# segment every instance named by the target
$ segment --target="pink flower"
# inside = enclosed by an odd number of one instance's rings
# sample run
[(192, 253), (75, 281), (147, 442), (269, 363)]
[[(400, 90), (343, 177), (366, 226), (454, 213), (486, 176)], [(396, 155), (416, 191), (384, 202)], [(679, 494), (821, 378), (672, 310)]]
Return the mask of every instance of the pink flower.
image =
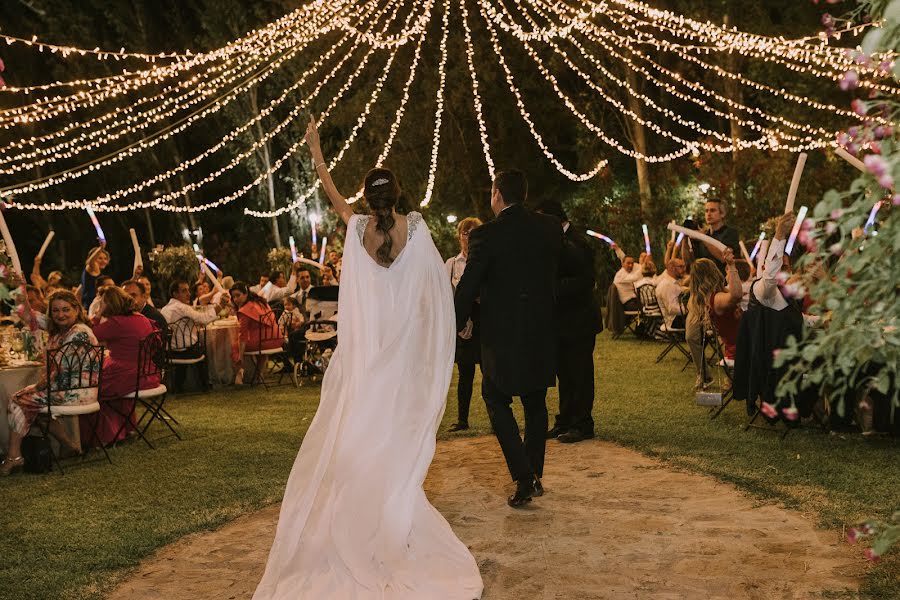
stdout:
[(888, 325), (890, 326), (885, 326), (883, 329), (884, 333), (892, 333), (896, 331), (897, 331), (897, 327), (892, 325)]
[(889, 126), (880, 125), (882, 126), (877, 126), (874, 130), (874, 135), (876, 139), (883, 139), (892, 135), (892, 128)]
[(760, 410), (766, 417), (771, 418), (777, 418), (777, 413), (775, 408), (773, 405), (764, 402), (761, 406)]
[(856, 88), (858, 84), (859, 78), (857, 71), (853, 70), (848, 70), (850, 71), (845, 72), (841, 79), (839, 83), (840, 88), (845, 91), (852, 90)]
[(834, 17), (829, 13), (824, 13), (821, 18), (821, 22), (824, 27), (833, 27), (835, 23)]
[(777, 348), (772, 351), (773, 359), (775, 359), (777, 360), (782, 350), (778, 348)]
[(843, 249), (841, 243), (834, 243), (829, 248), (829, 252), (835, 256), (839, 256), (843, 254)]
[(893, 68), (893, 61), (888, 59), (884, 59), (879, 66), (879, 70), (885, 75), (890, 74)]
[(799, 417), (799, 411), (794, 407), (788, 407), (783, 409), (782, 413), (787, 420), (792, 421), (796, 421)]
[(850, 528), (847, 533), (846, 537), (848, 542), (852, 545), (857, 543), (861, 536), (861, 532), (855, 528)]
[(0, 72), (6, 71), (5, 70), (5, 64), (1, 57), (0, 59)]
[(892, 197), (892, 204), (895, 206), (900, 206), (900, 194), (894, 194)]
[(834, 209), (830, 214), (831, 219), (837, 220), (841, 218), (842, 217), (844, 213), (843, 209)]
[(866, 54), (862, 52), (856, 52), (854, 57), (855, 63), (862, 65), (866, 65), (870, 62), (870, 58)]
[(880, 560), (880, 556), (871, 548), (867, 548), (864, 553), (866, 559), (872, 562), (877, 562)]
[(856, 126), (851, 126), (853, 127), (848, 128), (847, 133), (851, 139), (854, 139), (858, 137), (860, 133), (860, 128)]
[(802, 229), (806, 231), (812, 230), (815, 226), (815, 220), (810, 218), (806, 218), (803, 222), (801, 226)]
[(859, 154), (859, 150), (858, 146), (854, 143), (849, 143), (846, 147), (847, 152), (855, 156)]
[(880, 177), (886, 174), (888, 169), (888, 163), (883, 157), (876, 155), (868, 155), (864, 157), (863, 161), (868, 171), (876, 177)]
[(6, 278), (8, 275), (8, 270), (6, 266), (2, 264), (0, 264), (0, 278)]
[(890, 174), (886, 173), (879, 177), (878, 178), (878, 182), (883, 188), (888, 189), (893, 189), (894, 184), (894, 180)]
[(838, 227), (837, 223), (833, 221), (828, 221), (825, 226), (825, 231), (827, 235), (831, 235), (835, 233), (837, 231)]
[(6, 87), (6, 83), (3, 77), (1, 75), (0, 77), (0, 89)]
[(839, 132), (836, 137), (837, 143), (841, 146), (846, 146), (850, 141), (850, 136), (845, 132)]
[(858, 99), (854, 99), (851, 103), (851, 108), (854, 112), (860, 116), (866, 116), (868, 109), (865, 103)]

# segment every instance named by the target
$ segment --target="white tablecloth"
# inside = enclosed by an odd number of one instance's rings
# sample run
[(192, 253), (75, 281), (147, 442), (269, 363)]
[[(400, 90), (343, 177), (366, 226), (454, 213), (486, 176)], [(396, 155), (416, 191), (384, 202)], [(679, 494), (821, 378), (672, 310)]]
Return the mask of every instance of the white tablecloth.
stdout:
[(0, 451), (5, 452), (9, 442), (9, 431), (7, 407), (10, 400), (16, 392), (30, 384), (38, 382), (44, 368), (42, 364), (14, 362), (0, 370)]
[(214, 385), (226, 385), (234, 383), (233, 349), (239, 342), (239, 327), (237, 318), (217, 321), (207, 326), (206, 344), (207, 348), (207, 357), (210, 383)]

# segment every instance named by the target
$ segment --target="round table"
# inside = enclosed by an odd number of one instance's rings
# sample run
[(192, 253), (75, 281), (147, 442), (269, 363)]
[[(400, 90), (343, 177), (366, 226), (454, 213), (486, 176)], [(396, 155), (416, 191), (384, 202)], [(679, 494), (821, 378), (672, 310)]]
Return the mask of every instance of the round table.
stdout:
[(233, 356), (239, 356), (239, 325), (236, 317), (219, 320), (207, 325), (206, 332), (206, 353), (208, 365), (210, 384), (215, 385), (228, 385), (234, 382)]
[(30, 384), (35, 383), (39, 380), (44, 367), (42, 363), (18, 360), (13, 360), (6, 366), (0, 368), (0, 451), (5, 451), (9, 443), (9, 431), (7, 407), (9, 402), (16, 392)]

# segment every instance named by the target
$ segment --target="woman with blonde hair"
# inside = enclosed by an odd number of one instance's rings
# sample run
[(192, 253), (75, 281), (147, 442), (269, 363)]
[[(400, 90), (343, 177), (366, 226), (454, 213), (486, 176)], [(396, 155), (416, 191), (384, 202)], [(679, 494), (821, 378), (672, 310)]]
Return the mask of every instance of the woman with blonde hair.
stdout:
[[(727, 272), (724, 277), (716, 264), (708, 259), (700, 259), (694, 262), (691, 270), (689, 312), (700, 315), (705, 325), (713, 325), (723, 343), (723, 351), (726, 358), (733, 360), (735, 355), (738, 331), (742, 314), (740, 303), (743, 295), (742, 284), (735, 263), (733, 251), (727, 247), (723, 256)], [(704, 358), (701, 344), (696, 344), (700, 349), (699, 355), (695, 353), (693, 343), (691, 347), (695, 367), (698, 371), (698, 376), (702, 377)]]
[[(458, 368), (457, 396), (458, 400), (458, 415), (456, 423), (449, 428), (450, 433), (469, 429), (468, 419), (473, 387), (476, 365), (480, 363), (480, 347), (478, 305), (473, 306), (472, 318), (468, 321), (466, 329), (457, 335), (455, 360)], [(457, 230), (460, 251), (458, 255), (447, 260), (445, 263), (454, 291), (465, 270), (468, 253), (468, 242), (470, 232), (483, 224), (478, 218), (468, 217), (458, 223)]]
[(106, 249), (104, 244), (92, 249), (89, 253), (85, 263), (85, 268), (82, 274), (80, 288), (82, 306), (88, 309), (96, 296), (98, 287), (97, 280), (101, 277), (102, 271), (110, 264), (110, 254)]

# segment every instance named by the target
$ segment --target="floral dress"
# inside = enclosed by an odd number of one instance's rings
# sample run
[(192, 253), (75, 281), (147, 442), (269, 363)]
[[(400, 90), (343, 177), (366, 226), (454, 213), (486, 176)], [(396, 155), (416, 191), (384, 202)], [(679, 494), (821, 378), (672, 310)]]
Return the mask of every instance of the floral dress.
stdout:
[[(24, 437), (28, 432), (36, 417), (47, 405), (47, 389), (38, 389), (38, 384), (31, 384), (15, 394), (8, 406), (8, 417), (10, 429)], [(85, 324), (77, 323), (66, 332), (52, 336), (48, 343), (48, 349), (54, 349), (73, 341), (97, 345), (97, 341), (91, 329)], [(77, 366), (99, 369), (99, 365), (70, 365), (70, 359), (64, 355), (60, 360), (62, 368), (50, 373), (51, 389), (67, 388), (71, 381), (78, 379), (78, 374), (73, 371)], [(87, 389), (69, 390), (62, 392), (54, 391), (53, 404), (89, 404), (97, 401), (97, 387)], [(87, 381), (87, 375), (81, 375), (81, 381)]]

